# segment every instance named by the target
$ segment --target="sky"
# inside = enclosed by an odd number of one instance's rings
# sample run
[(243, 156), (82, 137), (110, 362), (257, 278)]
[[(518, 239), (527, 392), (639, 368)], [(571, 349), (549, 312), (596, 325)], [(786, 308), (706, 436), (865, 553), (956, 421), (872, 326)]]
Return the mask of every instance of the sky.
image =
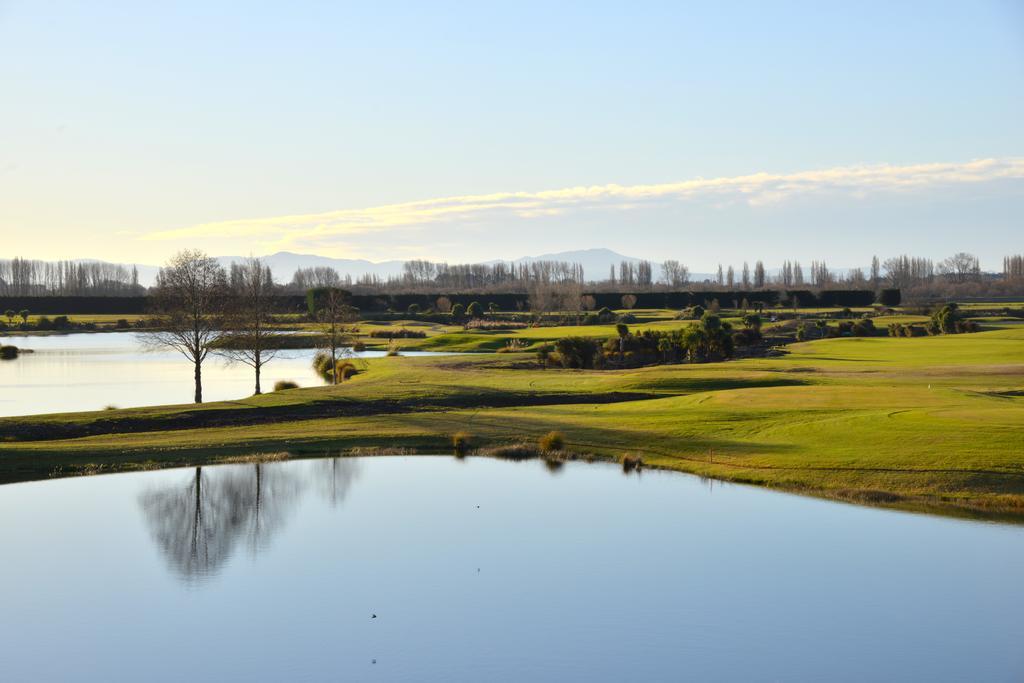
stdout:
[(864, 266), (873, 255), (976, 253), (988, 269), (998, 269), (1003, 255), (1024, 250), (1024, 0), (945, 2), (472, 3), (210, 2), (137, 3), (0, 0), (0, 257), (83, 258), (159, 265), (179, 248), (201, 248), (214, 255), (261, 255), (283, 250), (347, 258), (473, 261), (599, 247), (654, 260), (677, 258), (695, 271), (710, 271), (718, 262), (824, 260), (836, 267)]

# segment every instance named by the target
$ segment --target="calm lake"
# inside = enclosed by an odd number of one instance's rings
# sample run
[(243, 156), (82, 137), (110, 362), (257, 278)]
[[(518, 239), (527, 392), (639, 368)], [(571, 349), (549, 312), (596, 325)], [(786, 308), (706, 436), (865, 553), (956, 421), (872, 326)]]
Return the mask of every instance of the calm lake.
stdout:
[[(0, 416), (96, 410), (112, 405), (120, 408), (192, 402), (194, 389), (192, 364), (175, 351), (148, 351), (143, 348), (143, 336), (133, 332), (85, 333), (48, 336), (0, 336), (1, 343), (34, 350), (14, 360), (0, 361)], [(203, 365), (204, 401), (239, 399), (253, 395), (254, 371), (243, 364), (227, 365), (221, 358), (211, 355)], [(292, 380), (303, 386), (318, 386), (324, 383), (310, 366), (315, 350), (291, 350), (282, 352), (262, 369), (261, 385), (268, 392), (277, 380)], [(367, 351), (355, 355), (366, 358), (384, 356), (384, 351)], [(410, 352), (406, 355), (435, 355), (439, 354)]]
[(1017, 681), (1024, 679), (1024, 528), (870, 509), (652, 471), (627, 476), (612, 465), (571, 463), (551, 472), (543, 463), (418, 456), (284, 462), (136, 473), (0, 486), (0, 658), (3, 681), (288, 681), (297, 680), (418, 681), (864, 681), (868, 680)]

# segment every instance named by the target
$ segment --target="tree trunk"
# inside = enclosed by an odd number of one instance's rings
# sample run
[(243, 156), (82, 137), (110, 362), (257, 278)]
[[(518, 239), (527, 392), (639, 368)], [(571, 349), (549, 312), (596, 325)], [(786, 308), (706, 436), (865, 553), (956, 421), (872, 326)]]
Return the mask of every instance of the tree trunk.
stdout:
[(260, 396), (261, 392), (261, 386), (260, 382), (261, 366), (262, 364), (259, 353), (257, 352), (254, 366), (255, 370), (255, 394)]
[(195, 499), (195, 504), (191, 544), (191, 551), (194, 556), (198, 550), (199, 530), (201, 522), (201, 467), (196, 468), (194, 489)]
[(202, 390), (201, 367), (201, 361), (196, 360), (194, 371), (195, 387), (195, 392), (194, 403), (202, 403)]

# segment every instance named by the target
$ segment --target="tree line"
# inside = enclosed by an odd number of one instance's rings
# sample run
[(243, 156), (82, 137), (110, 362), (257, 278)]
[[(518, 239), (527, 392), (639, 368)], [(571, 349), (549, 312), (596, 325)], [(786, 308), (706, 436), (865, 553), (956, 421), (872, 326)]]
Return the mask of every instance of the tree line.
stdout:
[[(579, 263), (545, 260), (515, 264), (505, 262), (454, 264), (418, 259), (404, 262), (402, 274), (385, 278), (369, 274), (356, 278), (324, 266), (297, 269), (289, 282), (273, 285), (278, 294), (301, 294), (316, 288), (343, 288), (357, 294), (433, 292), (529, 293), (539, 287), (584, 285), (592, 291), (646, 291), (734, 289), (745, 290), (777, 289), (866, 289), (899, 288), (909, 296), (1016, 294), (1024, 285), (1024, 255), (1004, 256), (1002, 273), (983, 273), (978, 257), (965, 251), (937, 261), (907, 254), (881, 259), (875, 255), (867, 268), (835, 269), (823, 261), (785, 260), (771, 272), (762, 260), (719, 265), (711, 276), (694, 277), (690, 267), (676, 259), (667, 259), (657, 264), (647, 260), (625, 260), (611, 267), (603, 279), (590, 276)], [(139, 283), (136, 267), (108, 263), (64, 261), (49, 262), (17, 258), (0, 261), (0, 296), (139, 296), (147, 292)], [(229, 280), (235, 267), (228, 267)]]
[(0, 259), (0, 296), (137, 296), (145, 293), (145, 288), (139, 284), (137, 267), (103, 262), (54, 261), (30, 260), (16, 257), (8, 260)]
[(660, 291), (686, 289), (697, 291), (716, 289), (758, 290), (765, 289), (899, 289), (930, 288), (940, 290), (943, 285), (982, 284), (1000, 281), (1024, 280), (1024, 256), (1006, 256), (1002, 275), (983, 273), (977, 256), (962, 251), (937, 262), (925, 257), (902, 255), (881, 259), (875, 255), (867, 268), (834, 269), (824, 261), (813, 260), (805, 264), (797, 260), (785, 260), (773, 273), (767, 269), (763, 260), (719, 265), (711, 277), (695, 278), (689, 266), (676, 259), (667, 259), (657, 264), (647, 260), (625, 260), (611, 266), (604, 279), (588, 277), (579, 263), (540, 261), (529, 263), (450, 264), (419, 260), (405, 262), (402, 275), (387, 278), (365, 277), (354, 280), (326, 267), (299, 269), (285, 289), (296, 291), (319, 287), (345, 287), (357, 293), (390, 292), (505, 292), (528, 293), (540, 286), (580, 284), (596, 291)]

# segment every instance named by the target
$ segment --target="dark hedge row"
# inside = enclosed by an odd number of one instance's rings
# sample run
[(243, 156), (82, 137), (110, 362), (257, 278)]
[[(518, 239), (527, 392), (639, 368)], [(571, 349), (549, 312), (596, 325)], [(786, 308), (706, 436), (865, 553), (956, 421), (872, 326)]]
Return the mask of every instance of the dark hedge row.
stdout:
[[(745, 300), (750, 307), (759, 304), (770, 307), (777, 305), (790, 306), (795, 301), (799, 307), (865, 307), (877, 302), (890, 306), (899, 305), (901, 298), (899, 289), (885, 289), (877, 294), (870, 290), (826, 290), (816, 293), (805, 290), (779, 291), (773, 290), (739, 291), (605, 293), (592, 293), (596, 308), (622, 309), (624, 296), (635, 297), (633, 308), (650, 309), (680, 309), (695, 305), (705, 306), (717, 299), (720, 306), (729, 308), (742, 305)], [(147, 297), (0, 297), (0, 312), (10, 309), (17, 311), (27, 309), (33, 314), (55, 315), (86, 314), (140, 314), (150, 312)], [(405, 311), (414, 303), (424, 312), (435, 307), (439, 298), (443, 296), (453, 305), (461, 304), (464, 308), (477, 301), (486, 309), (493, 303), (502, 311), (529, 311), (529, 298), (523, 294), (498, 293), (494, 294), (437, 294), (353, 295), (349, 297), (350, 304), (363, 311)], [(278, 297), (278, 308), (283, 312), (306, 312), (307, 296), (296, 295)]]
[[(625, 307), (623, 297), (636, 297), (632, 308), (647, 309), (680, 309), (695, 305), (704, 306), (717, 299), (721, 307), (739, 307), (745, 300), (750, 307), (760, 303), (765, 306), (790, 305), (795, 301), (799, 307), (865, 307), (877, 302), (892, 306), (900, 303), (900, 290), (881, 290), (878, 296), (873, 290), (826, 290), (816, 293), (806, 290), (779, 291), (773, 290), (739, 291), (605, 293), (591, 293), (596, 308), (620, 309)], [(466, 307), (473, 302), (478, 302), (486, 309), (493, 303), (502, 311), (530, 310), (528, 296), (520, 294), (405, 294), (401, 295), (354, 295), (351, 304), (363, 311), (377, 311), (391, 309), (402, 313), (413, 303), (425, 311), (436, 306), (437, 299), (443, 296), (453, 305), (460, 304)]]
[(143, 296), (129, 297), (97, 296), (46, 296), (42, 297), (22, 296), (20, 297), (0, 297), (0, 313), (7, 310), (21, 311), (27, 309), (31, 314), (48, 315), (91, 314), (140, 314), (148, 312), (148, 298)]

